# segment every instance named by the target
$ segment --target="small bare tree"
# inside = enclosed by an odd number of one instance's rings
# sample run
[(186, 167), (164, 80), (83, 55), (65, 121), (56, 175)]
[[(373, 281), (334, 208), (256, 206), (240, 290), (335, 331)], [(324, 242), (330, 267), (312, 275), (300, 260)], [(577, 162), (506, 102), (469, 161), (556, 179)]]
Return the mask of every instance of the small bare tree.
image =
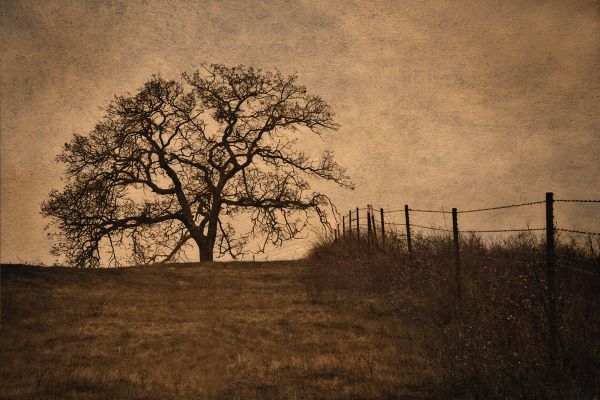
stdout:
[[(297, 148), (297, 141), (312, 133), (319, 135), (328, 130), (337, 130), (338, 126), (328, 105), (320, 97), (308, 94), (306, 88), (297, 83), (297, 77), (243, 66), (205, 65), (192, 74), (183, 74), (181, 81), (167, 80), (155, 75), (134, 95), (116, 97), (106, 109), (105, 116), (88, 135), (76, 134), (56, 159), (66, 164), (66, 183), (63, 191), (53, 190), (42, 204), (42, 214), (52, 219), (47, 228), (56, 240), (52, 253), (65, 255), (69, 263), (80, 266), (98, 266), (102, 247), (111, 255), (110, 264), (127, 253), (127, 262), (146, 263), (180, 259), (184, 249), (192, 240), (198, 246), (200, 261), (212, 261), (214, 252), (239, 256), (247, 246), (250, 237), (260, 237), (259, 252), (270, 242), (277, 245), (298, 235), (306, 226), (311, 216), (317, 216), (325, 226), (331, 201), (325, 194), (310, 192), (309, 177), (330, 181), (342, 186), (352, 187), (344, 170), (334, 160), (330, 151), (314, 159)], [(244, 233), (236, 234), (234, 220), (243, 218), (250, 223)]]

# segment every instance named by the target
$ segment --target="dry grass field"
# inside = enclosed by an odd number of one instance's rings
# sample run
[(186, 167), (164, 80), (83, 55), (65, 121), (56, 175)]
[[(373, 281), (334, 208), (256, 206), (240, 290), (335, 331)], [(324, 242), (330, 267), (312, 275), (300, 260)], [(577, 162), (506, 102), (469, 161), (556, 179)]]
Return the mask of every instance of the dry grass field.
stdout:
[(422, 336), (414, 326), (401, 320), (386, 303), (385, 297), (356, 291), (319, 278), (320, 274), (306, 260), (297, 262), (186, 264), (114, 269), (80, 270), (3, 264), (1, 274), (2, 324), (0, 334), (0, 399), (382, 399), (422, 399), (435, 397), (427, 388), (432, 378), (431, 368), (422, 352)]
[(312, 249), (311, 260), (319, 279), (347, 292), (350, 288), (366, 297), (377, 296), (378, 300), (372, 309), (382, 312), (387, 321), (397, 320), (400, 326), (416, 325), (423, 338), (418, 346), (430, 372), (424, 384), (430, 392), (444, 399), (581, 399), (598, 400), (600, 394), (600, 241), (573, 241), (563, 237), (557, 240), (556, 256), (557, 326), (557, 346), (553, 347), (549, 338), (547, 265), (544, 239), (525, 233), (492, 240), (473, 235), (464, 236), (460, 241), (462, 297), (457, 296), (452, 238), (445, 234), (413, 237), (414, 252), (410, 258), (400, 237), (388, 237), (384, 247), (368, 245), (366, 240), (345, 239), (336, 242), (326, 241)]

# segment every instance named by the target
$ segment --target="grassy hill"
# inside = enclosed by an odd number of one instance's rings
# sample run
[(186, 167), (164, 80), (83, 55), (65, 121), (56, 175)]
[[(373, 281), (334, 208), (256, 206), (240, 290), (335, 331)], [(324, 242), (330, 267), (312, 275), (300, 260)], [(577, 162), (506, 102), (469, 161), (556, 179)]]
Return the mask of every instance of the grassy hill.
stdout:
[(434, 397), (434, 393), (425, 389), (432, 378), (429, 364), (421, 351), (423, 338), (419, 330), (405, 321), (376, 293), (367, 294), (326, 279), (306, 261), (295, 262), (184, 264), (115, 269), (80, 270), (3, 264), (1, 271), (2, 324), (0, 334), (0, 398), (89, 399), (307, 399), (324, 398), (355, 399), (382, 398), (421, 399)]
[(520, 233), (490, 240), (476, 235), (464, 235), (460, 241), (461, 263), (460, 274), (456, 272), (452, 237), (445, 234), (417, 235), (413, 239), (413, 254), (407, 254), (406, 242), (399, 236), (389, 235), (383, 245), (370, 246), (365, 238), (323, 242), (312, 250), (311, 257), (322, 282), (334, 282), (335, 287), (353, 290), (365, 296), (378, 296), (377, 311), (384, 303), (393, 313), (385, 312), (386, 319), (416, 326), (423, 339), (419, 348), (432, 372), (426, 386), (441, 398), (468, 399), (598, 399), (600, 395), (600, 259), (600, 240), (579, 241), (562, 238), (556, 242), (556, 341), (552, 340), (549, 318), (549, 293), (545, 241), (529, 233)]

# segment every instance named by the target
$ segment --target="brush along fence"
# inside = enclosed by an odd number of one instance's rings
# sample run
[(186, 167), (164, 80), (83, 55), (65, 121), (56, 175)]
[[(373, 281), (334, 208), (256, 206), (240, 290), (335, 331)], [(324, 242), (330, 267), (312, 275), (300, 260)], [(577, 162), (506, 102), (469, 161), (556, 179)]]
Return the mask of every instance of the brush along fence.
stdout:
[[(400, 209), (385, 210), (381, 208), (377, 211), (370, 205), (364, 208), (358, 208), (349, 211), (333, 231), (335, 241), (352, 239), (357, 240), (366, 240), (369, 245), (384, 247), (391, 241), (401, 239), (405, 241), (408, 259), (412, 259), (414, 254), (413, 243), (413, 227), (432, 231), (445, 232), (452, 235), (454, 273), (456, 295), (458, 300), (462, 299), (461, 262), (460, 234), (500, 233), (545, 231), (545, 259), (547, 279), (547, 290), (549, 338), (548, 350), (550, 362), (555, 363), (557, 358), (558, 340), (557, 313), (556, 309), (557, 295), (556, 268), (564, 268), (577, 272), (585, 273), (600, 279), (600, 274), (595, 272), (573, 267), (568, 260), (564, 262), (557, 261), (555, 242), (556, 231), (591, 236), (600, 236), (600, 232), (593, 232), (576, 229), (568, 229), (555, 226), (554, 209), (555, 203), (600, 203), (600, 200), (564, 199), (554, 199), (553, 192), (547, 192), (545, 200), (483, 208), (462, 210), (453, 207), (451, 211), (443, 210), (411, 208), (407, 205)], [(528, 227), (504, 229), (459, 229), (459, 215), (464, 214), (498, 211), (515, 208), (545, 205), (545, 226), (533, 228)], [(416, 224), (410, 221), (413, 214), (434, 214), (451, 215), (452, 221), (452, 229)], [(404, 221), (394, 222), (388, 217), (403, 213)], [(379, 219), (375, 218), (378, 213)]]

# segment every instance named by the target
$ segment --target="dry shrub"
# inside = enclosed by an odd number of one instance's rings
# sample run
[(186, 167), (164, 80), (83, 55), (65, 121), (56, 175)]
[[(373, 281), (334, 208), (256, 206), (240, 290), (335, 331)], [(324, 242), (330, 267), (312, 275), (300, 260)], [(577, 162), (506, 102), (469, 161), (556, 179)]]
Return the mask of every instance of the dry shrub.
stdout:
[(410, 260), (400, 237), (390, 238), (386, 247), (368, 246), (364, 240), (343, 240), (333, 243), (324, 241), (313, 249), (310, 257), (320, 268), (321, 279), (330, 279), (346, 287), (384, 296), (393, 307), (398, 318), (417, 323), (426, 337), (426, 351), (436, 377), (431, 389), (440, 397), (467, 398), (593, 398), (600, 393), (600, 316), (598, 309), (600, 286), (600, 253), (595, 245), (559, 242), (557, 247), (558, 263), (557, 279), (559, 287), (557, 303), (559, 330), (558, 366), (552, 367), (548, 355), (548, 301), (546, 281), (545, 243), (532, 235), (520, 234), (487, 244), (477, 235), (466, 236), (461, 239), (462, 299), (457, 298), (454, 272), (452, 239), (445, 235), (415, 236), (413, 244), (413, 256)]

